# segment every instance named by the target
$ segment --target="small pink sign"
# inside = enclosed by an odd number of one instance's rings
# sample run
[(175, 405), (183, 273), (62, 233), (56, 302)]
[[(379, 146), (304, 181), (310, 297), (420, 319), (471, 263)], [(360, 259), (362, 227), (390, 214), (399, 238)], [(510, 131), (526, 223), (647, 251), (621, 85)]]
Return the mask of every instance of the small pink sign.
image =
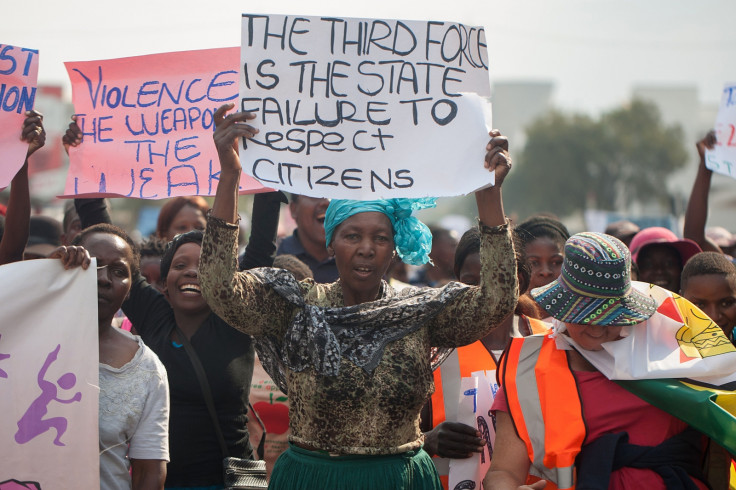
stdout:
[(23, 166), (28, 148), (28, 143), (21, 140), (22, 127), (25, 117), (25, 112), (33, 109), (37, 86), (38, 64), (38, 51), (32, 49), (0, 44), (0, 149), (0, 189), (8, 186), (19, 169)]

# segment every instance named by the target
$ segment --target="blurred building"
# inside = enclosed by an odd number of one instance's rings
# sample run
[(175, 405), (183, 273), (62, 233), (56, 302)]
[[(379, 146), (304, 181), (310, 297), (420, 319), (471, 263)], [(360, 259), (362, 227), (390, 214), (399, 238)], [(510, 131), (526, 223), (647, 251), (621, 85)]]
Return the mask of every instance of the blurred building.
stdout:
[(523, 147), (526, 141), (526, 128), (535, 120), (552, 108), (552, 99), (554, 84), (548, 81), (499, 81), (493, 83), (491, 100), (493, 107), (493, 127), (501, 130), (503, 134), (507, 136), (512, 144), (510, 149), (512, 153), (518, 153)]

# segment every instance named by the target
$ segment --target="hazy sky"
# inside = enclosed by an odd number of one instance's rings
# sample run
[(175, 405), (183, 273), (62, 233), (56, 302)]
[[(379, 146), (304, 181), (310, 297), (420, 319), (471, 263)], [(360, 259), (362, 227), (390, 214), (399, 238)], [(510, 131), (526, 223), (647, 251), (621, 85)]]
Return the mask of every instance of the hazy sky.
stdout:
[(542, 80), (556, 82), (554, 101), (559, 107), (595, 113), (626, 101), (634, 84), (696, 85), (701, 101), (718, 103), (724, 82), (736, 80), (736, 0), (702, 0), (696, 3), (677, 0), (571, 0), (436, 1), (374, 0), (362, 2), (346, 0), (239, 2), (228, 0), (180, 0), (176, 1), (134, 0), (115, 2), (96, 0), (76, 0), (70, 3), (45, 0), (30, 4), (5, 0), (0, 43), (40, 49), (40, 82), (63, 84), (69, 96), (70, 90), (63, 62), (112, 58), (162, 52), (240, 45), (240, 14), (244, 12), (433, 20), (453, 20), (486, 27), (492, 80)]

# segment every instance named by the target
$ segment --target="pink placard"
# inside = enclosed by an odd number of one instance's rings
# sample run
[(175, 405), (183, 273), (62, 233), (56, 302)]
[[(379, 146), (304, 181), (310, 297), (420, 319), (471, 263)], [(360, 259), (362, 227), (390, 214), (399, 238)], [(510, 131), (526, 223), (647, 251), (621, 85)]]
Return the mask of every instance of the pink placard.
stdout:
[(20, 139), (25, 112), (33, 109), (37, 86), (38, 64), (38, 50), (0, 44), (0, 189), (8, 186), (14, 176), (23, 165), (28, 148), (28, 144)]
[[(72, 84), (74, 105), (78, 123), (84, 135), (84, 143), (70, 150), (70, 166), (63, 197), (81, 196), (90, 197), (109, 196), (160, 199), (184, 195), (214, 195), (219, 177), (219, 162), (212, 136), (214, 130), (213, 115), (217, 108), (227, 102), (238, 102), (239, 48), (216, 49), (168, 53), (107, 60), (65, 63)], [(243, 173), (240, 184), (241, 193), (252, 193), (267, 190)]]

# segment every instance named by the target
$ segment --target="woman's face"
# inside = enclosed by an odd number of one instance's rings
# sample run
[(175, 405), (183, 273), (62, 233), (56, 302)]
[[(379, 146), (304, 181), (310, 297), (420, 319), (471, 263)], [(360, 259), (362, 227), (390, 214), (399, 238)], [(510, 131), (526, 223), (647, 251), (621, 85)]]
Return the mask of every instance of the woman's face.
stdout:
[(597, 351), (602, 350), (602, 343), (613, 341), (621, 339), (620, 334), (623, 327), (592, 325), (585, 325), (566, 323), (567, 332), (574, 341), (584, 349), (592, 351)]
[(98, 319), (101, 324), (109, 324), (129, 293), (132, 282), (132, 273), (133, 253), (127, 242), (120, 237), (107, 233), (93, 233), (85, 238), (82, 244), (97, 261), (98, 309)]
[(464, 260), (458, 275), (458, 281), (471, 286), (477, 286), (480, 282), (481, 267), (480, 254), (477, 252), (468, 255)]
[(736, 324), (736, 284), (736, 280), (720, 274), (692, 275), (685, 283), (682, 292), (682, 296), (689, 300), (715, 321), (728, 337), (731, 338), (733, 329)]
[(654, 284), (673, 292), (678, 292), (680, 289), (680, 277), (682, 270), (682, 265), (681, 258), (677, 250), (670, 246), (665, 244), (653, 244), (643, 247), (637, 256), (638, 276), (640, 281)]
[(166, 278), (163, 292), (174, 310), (195, 314), (209, 310), (209, 307), (202, 296), (198, 276), (199, 257), (201, 248), (200, 244), (190, 242), (179, 246), (173, 257), (170, 269)]
[(204, 230), (206, 225), (206, 219), (202, 212), (199, 208), (189, 205), (185, 205), (174, 217), (169, 227), (162, 238), (170, 242), (176, 235), (188, 232), (194, 230)]
[(548, 237), (540, 237), (531, 241), (525, 245), (525, 252), (531, 275), (530, 282), (528, 290), (544, 286), (550, 283), (559, 276), (564, 259), (563, 250), (564, 245)]
[(375, 300), (383, 277), (391, 261), (394, 249), (393, 232), (391, 223), (387, 216), (379, 212), (362, 212), (349, 217), (338, 226), (334, 233), (329, 250), (335, 257), (346, 305), (356, 304)]

